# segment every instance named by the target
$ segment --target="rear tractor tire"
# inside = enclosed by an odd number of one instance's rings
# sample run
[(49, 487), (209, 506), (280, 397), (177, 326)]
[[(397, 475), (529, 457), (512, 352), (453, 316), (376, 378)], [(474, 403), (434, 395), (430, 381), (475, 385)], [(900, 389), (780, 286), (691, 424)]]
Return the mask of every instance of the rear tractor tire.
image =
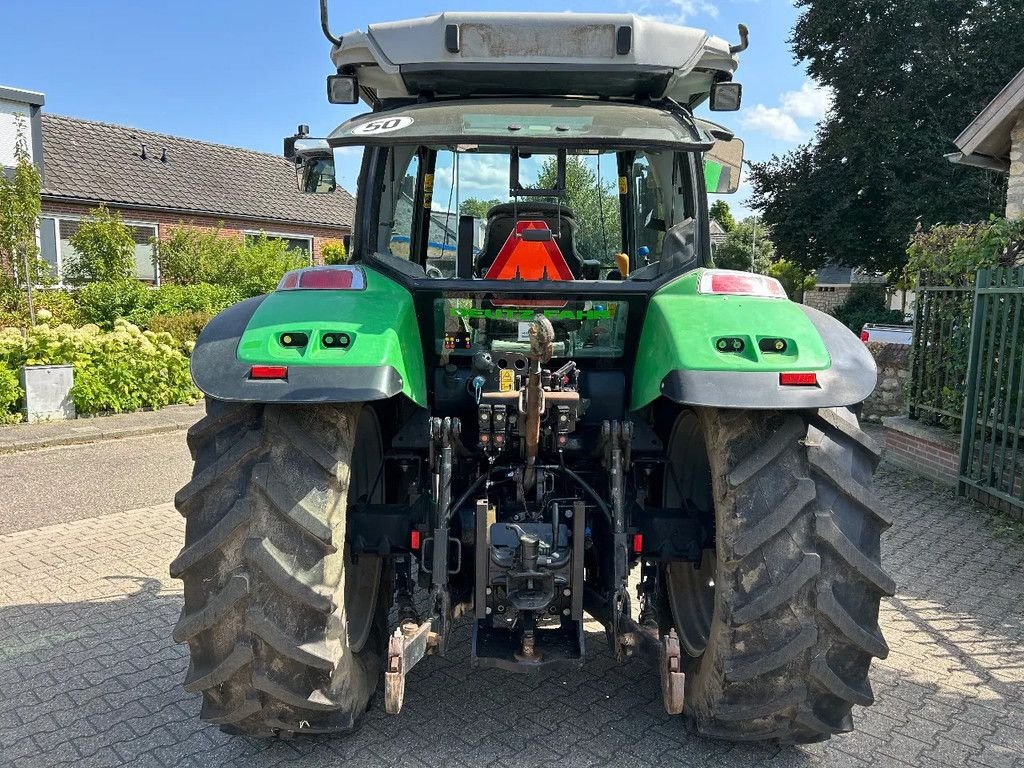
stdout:
[(880, 534), (891, 524), (870, 489), (880, 452), (847, 408), (801, 412), (765, 412), (720, 410), (680, 411), (669, 439), (664, 491), (666, 506), (687, 499), (714, 519), (715, 543), (698, 566), (680, 562), (663, 567), (661, 575), (666, 612), (678, 632), (685, 675), (685, 715), (702, 734), (734, 741), (816, 742), (852, 729), (851, 707), (874, 702), (868, 674), (872, 657), (885, 658), (889, 651), (878, 624), (880, 598), (894, 593), (894, 582), (880, 566)]
[(203, 694), (201, 718), (234, 733), (262, 736), (349, 731), (354, 728), (373, 694), (383, 666), (390, 580), (380, 558), (363, 555), (354, 560), (345, 549), (347, 500), (381, 493), (377, 479), (382, 460), (381, 432), (373, 409), (358, 404), (301, 406), (234, 404), (208, 400), (206, 416), (189, 431), (188, 441), (195, 464), (192, 480), (176, 495), (176, 507), (186, 519), (186, 544), (170, 568), (171, 575), (184, 581), (184, 607), (173, 638), (189, 645), (191, 660), (184, 688)]

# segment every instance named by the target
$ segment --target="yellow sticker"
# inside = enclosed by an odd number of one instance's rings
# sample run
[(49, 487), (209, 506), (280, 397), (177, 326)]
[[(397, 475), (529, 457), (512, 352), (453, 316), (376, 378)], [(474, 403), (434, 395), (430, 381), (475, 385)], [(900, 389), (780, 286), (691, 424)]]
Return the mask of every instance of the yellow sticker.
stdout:
[(627, 177), (623, 176), (619, 176), (619, 195), (626, 195), (628, 191), (627, 181)]
[(501, 369), (499, 372), (499, 390), (502, 392), (511, 392), (514, 388), (514, 371), (510, 369)]

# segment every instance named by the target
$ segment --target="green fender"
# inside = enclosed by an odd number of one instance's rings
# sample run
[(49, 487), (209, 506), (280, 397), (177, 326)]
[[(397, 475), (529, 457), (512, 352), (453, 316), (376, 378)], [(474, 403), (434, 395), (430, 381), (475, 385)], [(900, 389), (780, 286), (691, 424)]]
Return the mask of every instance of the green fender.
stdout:
[[(406, 289), (376, 271), (362, 267), (367, 281), (363, 290), (281, 290), (234, 305), (213, 319), (200, 336), (192, 357), (192, 375), (199, 389), (215, 399), (240, 402), (349, 402), (384, 399), (400, 393), (422, 407), (427, 405), (424, 360), (412, 296)], [(249, 374), (253, 365), (287, 366), (286, 380), (253, 380)], [(348, 336), (347, 346), (333, 349), (325, 345), (325, 338)], [(303, 346), (286, 346), (284, 337), (305, 334), (309, 341)]]
[[(662, 287), (651, 299), (641, 333), (632, 386), (631, 409), (639, 410), (661, 396), (683, 404), (724, 408), (789, 409), (849, 406), (863, 401), (876, 387), (875, 361), (857, 337), (835, 319), (816, 310), (784, 299), (723, 295), (701, 295), (697, 289), (703, 270), (696, 270)], [(809, 386), (782, 385), (779, 374), (785, 372), (816, 373), (816, 384)], [(761, 351), (761, 341), (783, 339), (784, 351)], [(734, 351), (727, 340), (742, 339), (742, 351)]]

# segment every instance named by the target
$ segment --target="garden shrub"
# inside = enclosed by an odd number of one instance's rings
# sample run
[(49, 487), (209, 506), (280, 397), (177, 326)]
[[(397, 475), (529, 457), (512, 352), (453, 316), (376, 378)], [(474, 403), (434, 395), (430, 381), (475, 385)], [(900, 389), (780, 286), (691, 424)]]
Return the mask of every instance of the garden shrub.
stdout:
[(70, 394), (80, 414), (128, 411), (194, 401), (200, 396), (191, 381), (188, 358), (169, 334), (142, 330), (123, 320), (116, 320), (112, 331), (106, 332), (91, 324), (75, 329), (68, 325), (53, 327), (38, 324), (24, 336), (15, 329), (0, 330), (0, 368), (15, 371), (23, 365), (72, 364), (75, 382)]
[(265, 294), (274, 290), (283, 274), (287, 271), (308, 265), (308, 259), (300, 253), (288, 250), (285, 241), (269, 239), (265, 234), (261, 234), (239, 249), (234, 259), (222, 265), (215, 282), (220, 285), (236, 288), (243, 296), (248, 297)]
[(20, 421), (21, 417), (17, 410), (23, 396), (17, 373), (3, 364), (0, 364), (0, 424), (8, 424)]
[(846, 302), (835, 310), (835, 317), (858, 335), (865, 324), (869, 323), (893, 325), (904, 323), (903, 313), (898, 310), (889, 310), (886, 303), (885, 290), (868, 286), (859, 286), (854, 288)]
[(236, 303), (244, 298), (238, 290), (230, 287), (202, 283), (193, 285), (166, 285), (150, 291), (148, 309), (152, 315), (172, 315), (196, 313), (207, 313), (214, 314)]
[(347, 254), (343, 241), (331, 240), (323, 243), (320, 251), (324, 264), (329, 265), (342, 265), (347, 263)]
[(158, 333), (168, 333), (184, 348), (188, 349), (197, 339), (200, 333), (213, 317), (215, 313), (205, 312), (187, 312), (173, 315), (154, 315), (149, 324), (149, 329)]
[(82, 317), (88, 323), (93, 323), (105, 329), (112, 329), (116, 320), (123, 319), (132, 323), (145, 325), (151, 315), (150, 306), (151, 301), (150, 290), (143, 284), (135, 280), (123, 280), (115, 282), (97, 282), (86, 285), (76, 292), (76, 296)]
[[(84, 321), (77, 302), (74, 296), (63, 290), (50, 289), (33, 291), (33, 305), (37, 314), (37, 320), (54, 324), (67, 323), (73, 325), (81, 325)], [(10, 326), (26, 328), (30, 325), (26, 298), (23, 292), (6, 293), (0, 290), (0, 328)], [(52, 317), (43, 319), (39, 313), (49, 312)]]
[(99, 208), (91, 211), (88, 219), (81, 224), (70, 240), (73, 251), (68, 254), (64, 266), (64, 279), (73, 285), (91, 282), (116, 282), (133, 278), (136, 270), (135, 253), (135, 242), (130, 229), (123, 223), (119, 212), (111, 211), (101, 204)]
[(173, 228), (165, 240), (154, 242), (154, 248), (162, 279), (166, 282), (185, 285), (217, 282), (223, 265), (231, 261), (243, 245), (237, 238), (222, 235), (220, 229), (202, 229), (192, 226), (180, 225)]
[(281, 277), (286, 271), (308, 264), (306, 257), (300, 253), (289, 251), (286, 242), (270, 238), (263, 234), (247, 241), (224, 236), (217, 230), (205, 230), (182, 224), (173, 229), (167, 240), (155, 243), (157, 258), (163, 280), (168, 283), (187, 285), (206, 283), (233, 289), (243, 298), (267, 293), (273, 291)]

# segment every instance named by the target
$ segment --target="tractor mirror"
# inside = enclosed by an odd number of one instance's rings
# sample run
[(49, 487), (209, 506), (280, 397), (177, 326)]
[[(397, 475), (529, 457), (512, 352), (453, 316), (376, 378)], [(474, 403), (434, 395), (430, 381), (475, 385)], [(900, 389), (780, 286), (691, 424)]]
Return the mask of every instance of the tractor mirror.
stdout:
[(743, 141), (735, 138), (728, 140), (718, 139), (712, 149), (705, 153), (704, 170), (706, 185), (706, 191), (710, 194), (733, 194), (738, 190), (740, 183), (740, 178), (743, 161), (744, 147)]
[(296, 165), (297, 183), (300, 191), (312, 194), (324, 194), (334, 192), (336, 188), (336, 170), (333, 150), (326, 139), (296, 138), (292, 146), (293, 158)]

